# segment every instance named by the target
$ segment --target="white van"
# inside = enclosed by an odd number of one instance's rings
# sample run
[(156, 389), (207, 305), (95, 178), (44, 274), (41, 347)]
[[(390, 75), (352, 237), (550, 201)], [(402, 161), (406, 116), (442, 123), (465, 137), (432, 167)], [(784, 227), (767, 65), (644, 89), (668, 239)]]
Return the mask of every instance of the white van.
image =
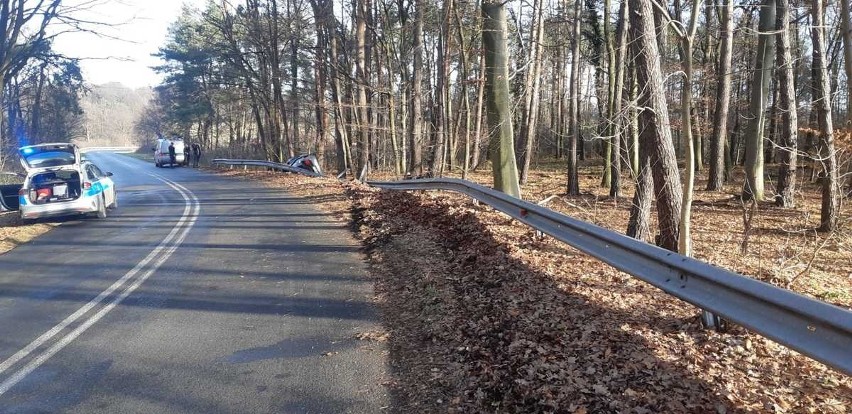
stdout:
[[(175, 138), (177, 139), (158, 139), (156, 147), (154, 149), (154, 162), (157, 167), (162, 167), (166, 165), (173, 166), (188, 165), (188, 161), (185, 157), (184, 149), (185, 145), (184, 140)], [(170, 144), (174, 144), (175, 154), (175, 161), (170, 160), (169, 149)]]

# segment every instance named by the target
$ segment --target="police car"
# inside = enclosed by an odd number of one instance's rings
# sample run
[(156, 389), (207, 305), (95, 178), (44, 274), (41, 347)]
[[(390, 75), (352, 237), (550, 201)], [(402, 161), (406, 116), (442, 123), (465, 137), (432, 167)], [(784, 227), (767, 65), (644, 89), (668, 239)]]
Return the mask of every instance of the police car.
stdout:
[(68, 143), (53, 143), (19, 147), (21, 163), (28, 174), (19, 192), (19, 211), (22, 219), (29, 220), (44, 217), (78, 214), (88, 214), (101, 218), (106, 218), (106, 209), (118, 207), (115, 186), (111, 178), (112, 173), (102, 171), (92, 162), (82, 159), (80, 150), (76, 145)]

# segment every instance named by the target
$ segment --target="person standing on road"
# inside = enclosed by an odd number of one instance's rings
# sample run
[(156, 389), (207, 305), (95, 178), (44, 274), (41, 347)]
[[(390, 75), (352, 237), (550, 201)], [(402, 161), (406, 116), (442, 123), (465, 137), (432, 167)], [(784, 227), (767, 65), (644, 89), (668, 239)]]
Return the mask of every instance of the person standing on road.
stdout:
[(168, 149), (170, 160), (170, 165), (173, 169), (174, 168), (176, 163), (176, 152), (175, 148), (174, 143), (173, 141), (170, 141), (170, 145), (169, 145)]
[(184, 163), (183, 161), (184, 166), (189, 166), (191, 161), (190, 154), (190, 146), (185, 144), (184, 147)]
[(199, 165), (200, 160), (202, 151), (200, 146), (197, 142), (192, 144), (193, 160), (193, 167), (197, 168)]

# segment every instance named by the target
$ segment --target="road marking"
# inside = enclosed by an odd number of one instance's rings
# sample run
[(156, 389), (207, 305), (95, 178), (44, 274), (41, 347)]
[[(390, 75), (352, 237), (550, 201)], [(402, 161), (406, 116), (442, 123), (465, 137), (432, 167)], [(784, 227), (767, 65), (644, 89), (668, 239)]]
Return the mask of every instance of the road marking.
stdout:
[(0, 384), (0, 395), (2, 395), (50, 358), (70, 343), (125, 299), (128, 295), (134, 291), (148, 278), (177, 250), (197, 220), (200, 210), (200, 202), (192, 192), (181, 185), (156, 174), (146, 173), (163, 182), (179, 193), (185, 201), (185, 208), (181, 217), (163, 241), (132, 269), (95, 298), (0, 364), (0, 374), (32, 353), (108, 297), (141, 271), (154, 260), (152, 265), (108, 304), (27, 364)]

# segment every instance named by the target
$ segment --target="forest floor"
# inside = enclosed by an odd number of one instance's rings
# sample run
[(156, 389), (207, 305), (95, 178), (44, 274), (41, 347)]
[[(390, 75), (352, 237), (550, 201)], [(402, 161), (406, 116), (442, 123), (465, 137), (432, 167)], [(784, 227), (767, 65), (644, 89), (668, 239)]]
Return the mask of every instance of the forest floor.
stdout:
[[(724, 333), (701, 329), (697, 309), (550, 238), (539, 238), (527, 227), (464, 196), (442, 192), (389, 192), (355, 184), (261, 171), (219, 170), (223, 174), (256, 179), (305, 199), (353, 225), (374, 276), (377, 306), (382, 310), (385, 332), (364, 332), (359, 339), (386, 342), (390, 351), (396, 412), (535, 412), (580, 413), (734, 412), (847, 413), (852, 405), (852, 379), (823, 365), (738, 326)], [(783, 209), (761, 202), (753, 220), (747, 251), (742, 253), (744, 207), (737, 199), (738, 188), (732, 185), (723, 192), (695, 191), (693, 235), (696, 258), (850, 309), (852, 305), (852, 216), (848, 203), (844, 204), (841, 229), (828, 235), (815, 233), (819, 217), (819, 196), (810, 183), (798, 197), (796, 209)], [(563, 164), (539, 164), (522, 190), (524, 199), (535, 202), (551, 198), (546, 207), (619, 232), (626, 228), (633, 184), (625, 178), (623, 196), (614, 201), (599, 184), (601, 167), (586, 166), (581, 173), (582, 196), (566, 197)], [(15, 214), (0, 215), (0, 253), (49, 229), (49, 224), (20, 225)], [(469, 178), (488, 186), (491, 173), (482, 170)], [(395, 177), (372, 176), (377, 180)]]
[[(852, 406), (852, 379), (739, 326), (722, 333), (702, 329), (695, 308), (550, 238), (538, 238), (529, 228), (464, 196), (441, 192), (391, 192), (329, 179), (314, 179), (287, 174), (230, 170), (223, 173), (257, 179), (313, 202), (351, 224), (363, 244), (375, 283), (377, 305), (383, 310), (385, 332), (365, 333), (362, 339), (387, 341), (394, 373), (393, 385), (397, 412), (553, 412), (557, 413), (760, 412), (795, 412), (846, 413)], [(747, 252), (742, 253), (743, 209), (733, 186), (722, 192), (696, 191), (693, 221), (695, 257), (848, 309), (852, 306), (852, 225), (849, 208), (845, 206), (843, 228), (829, 235), (817, 234), (819, 200), (814, 188), (807, 187), (794, 209), (782, 209), (762, 202), (754, 219)], [(626, 227), (632, 189), (626, 179), (623, 197), (613, 201), (599, 185), (599, 167), (585, 168), (579, 197), (564, 197), (565, 173), (556, 164), (538, 166), (523, 189), (523, 198), (536, 202), (555, 195), (547, 207), (622, 233)], [(489, 185), (488, 171), (475, 173), (470, 179)]]

